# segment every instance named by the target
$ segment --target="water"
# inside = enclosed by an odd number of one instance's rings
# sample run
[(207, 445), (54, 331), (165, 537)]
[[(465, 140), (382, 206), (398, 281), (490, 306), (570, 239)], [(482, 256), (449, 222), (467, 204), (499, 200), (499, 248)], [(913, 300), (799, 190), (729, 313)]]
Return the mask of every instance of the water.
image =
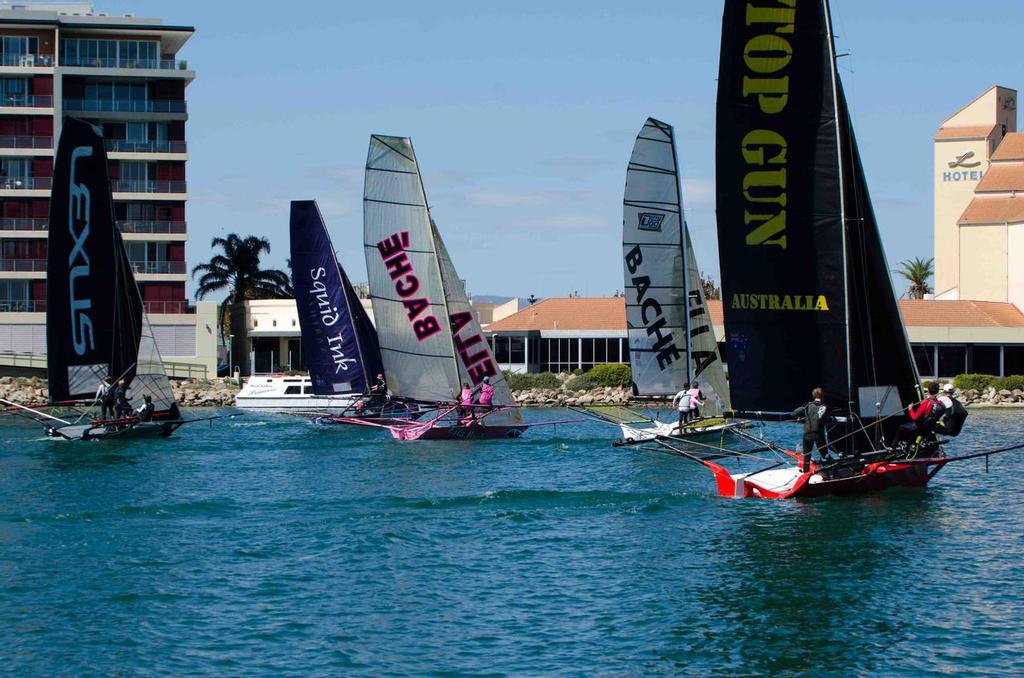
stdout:
[[(174, 438), (141, 444), (69, 443), (41, 439), (35, 426), (0, 419), (0, 670), (19, 675), (140, 675), (541, 674), (602, 675), (782, 673), (871, 674), (1024, 673), (1021, 582), (1024, 577), (1024, 532), (1019, 480), (1024, 474), (1024, 452), (996, 457), (987, 476), (983, 460), (954, 464), (938, 475), (927, 491), (897, 490), (864, 498), (777, 502), (717, 498), (709, 473), (682, 459), (608, 446), (613, 430), (591, 422), (530, 431), (518, 441), (397, 443), (376, 430), (316, 427), (293, 419), (247, 417), (184, 428)], [(1024, 439), (1024, 423), (1017, 411), (973, 412), (953, 452)], [(530, 420), (572, 416), (560, 411), (529, 411)]]

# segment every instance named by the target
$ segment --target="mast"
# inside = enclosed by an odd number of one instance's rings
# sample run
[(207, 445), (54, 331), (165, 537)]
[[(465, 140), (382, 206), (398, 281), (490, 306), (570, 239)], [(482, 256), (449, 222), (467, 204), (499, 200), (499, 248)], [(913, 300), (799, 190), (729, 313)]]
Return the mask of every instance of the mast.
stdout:
[(678, 151), (674, 136), (674, 130), (671, 126), (667, 126), (671, 144), (675, 176), (676, 200), (679, 210), (680, 234), (680, 250), (681, 256), (680, 263), (682, 267), (683, 297), (684, 301), (683, 312), (686, 359), (686, 383), (693, 383), (693, 372), (691, 344), (690, 303), (689, 277), (687, 269), (689, 265), (688, 249), (690, 245), (688, 237), (688, 228), (686, 223), (681, 190), (681, 179), (679, 173)]

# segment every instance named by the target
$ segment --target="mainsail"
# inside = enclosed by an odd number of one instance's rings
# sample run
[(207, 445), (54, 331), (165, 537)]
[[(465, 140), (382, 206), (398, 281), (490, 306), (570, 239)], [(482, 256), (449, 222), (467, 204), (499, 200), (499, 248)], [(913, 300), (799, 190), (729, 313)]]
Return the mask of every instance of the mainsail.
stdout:
[(144, 395), (150, 395), (158, 412), (176, 409), (174, 397), (151, 329), (144, 313), (142, 300), (119, 232), (115, 227), (106, 156), (100, 131), (87, 122), (67, 117), (64, 122), (55, 160), (49, 222), (47, 276), (47, 349), (49, 395), (51, 403), (94, 397), (101, 378), (109, 374), (114, 381), (125, 379), (132, 405), (141, 405)]
[(825, 0), (778, 7), (754, 7), (745, 0), (726, 0), (723, 25), (717, 115), (717, 202), (719, 245), (732, 403), (740, 411), (787, 412), (808, 398), (812, 387), (823, 386), (827, 398), (863, 418), (894, 414), (916, 399), (917, 375), (896, 302), (836, 66), (828, 4)]
[(724, 374), (684, 216), (673, 127), (649, 117), (637, 137), (627, 170), (623, 207), (623, 258), (628, 332), (634, 391), (638, 396), (673, 396), (686, 382), (697, 380), (709, 401), (704, 411), (716, 415), (728, 407)]
[(345, 273), (338, 263), (325, 223), (315, 201), (292, 201), (290, 218), (291, 272), (303, 341), (303, 350), (315, 394), (362, 393), (383, 369), (375, 330)]

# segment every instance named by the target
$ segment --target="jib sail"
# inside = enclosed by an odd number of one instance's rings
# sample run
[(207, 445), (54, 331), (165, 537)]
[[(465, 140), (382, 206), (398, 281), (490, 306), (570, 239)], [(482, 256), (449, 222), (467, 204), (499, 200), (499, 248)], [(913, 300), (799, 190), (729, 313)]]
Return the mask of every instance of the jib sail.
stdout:
[(729, 374), (733, 406), (740, 411), (784, 412), (807, 400), (812, 387), (823, 386), (830, 401), (844, 404), (864, 418), (894, 413), (915, 399), (916, 371), (900, 318), (836, 67), (828, 3), (822, 0), (806, 3), (752, 3), (745, 0), (726, 0), (723, 24), (717, 112), (717, 213)]
[(303, 351), (315, 394), (362, 393), (383, 369), (375, 331), (352, 286), (337, 260), (328, 231), (315, 201), (292, 201), (290, 220), (291, 272), (303, 342)]
[(106, 156), (100, 131), (87, 122), (67, 117), (64, 121), (55, 161), (49, 219), (47, 277), (47, 348), (49, 395), (51, 402), (92, 398), (102, 377), (109, 375), (114, 382), (124, 378), (132, 405), (141, 405), (144, 395), (151, 395), (158, 412), (174, 408), (174, 399), (151, 327), (145, 317), (142, 300), (119, 232), (115, 227)]

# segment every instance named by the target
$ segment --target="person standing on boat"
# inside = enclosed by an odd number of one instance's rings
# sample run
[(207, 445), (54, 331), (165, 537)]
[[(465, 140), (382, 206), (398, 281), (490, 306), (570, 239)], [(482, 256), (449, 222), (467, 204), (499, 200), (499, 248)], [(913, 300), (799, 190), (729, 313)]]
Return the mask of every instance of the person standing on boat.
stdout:
[(379, 413), (383, 408), (384, 402), (386, 398), (388, 390), (387, 384), (383, 374), (378, 374), (376, 380), (369, 390), (369, 398), (367, 402), (366, 409)]
[(678, 410), (678, 434), (682, 435), (684, 426), (689, 420), (692, 407), (692, 397), (690, 393), (690, 383), (685, 383), (682, 388), (673, 398), (673, 406)]
[(919, 438), (931, 434), (943, 412), (944, 406), (938, 399), (939, 388), (937, 382), (930, 382), (927, 388), (928, 396), (919, 403), (908, 407), (908, 411), (911, 421), (902, 424), (897, 431), (896, 443), (904, 442), (912, 444), (918, 442)]
[(460, 394), (459, 403), (459, 415), (460, 419), (475, 418), (473, 411), (473, 403), (474, 391), (467, 382), (463, 382)]
[(111, 377), (107, 374), (101, 380), (98, 386), (96, 394), (96, 399), (100, 402), (101, 408), (101, 419), (113, 418), (115, 411), (115, 407), (114, 388), (111, 382)]
[(494, 392), (494, 389), (490, 382), (489, 376), (484, 376), (482, 382), (473, 390), (474, 394), (478, 394), (477, 400), (477, 404), (486, 411), (487, 410), (491, 409)]
[(133, 409), (127, 397), (128, 388), (124, 379), (119, 379), (113, 393), (115, 410), (118, 417), (121, 418), (131, 416)]
[(803, 471), (806, 472), (810, 470), (812, 452), (817, 447), (822, 462), (826, 461), (828, 457), (827, 443), (824, 434), (823, 425), (827, 418), (828, 408), (824, 401), (824, 392), (821, 387), (817, 387), (812, 390), (812, 400), (794, 410), (791, 416), (803, 420), (802, 452), (803, 456)]
[(691, 402), (690, 419), (694, 421), (699, 420), (701, 416), (700, 408), (704, 403), (704, 398), (697, 381), (693, 381), (690, 386), (689, 393), (691, 397)]

